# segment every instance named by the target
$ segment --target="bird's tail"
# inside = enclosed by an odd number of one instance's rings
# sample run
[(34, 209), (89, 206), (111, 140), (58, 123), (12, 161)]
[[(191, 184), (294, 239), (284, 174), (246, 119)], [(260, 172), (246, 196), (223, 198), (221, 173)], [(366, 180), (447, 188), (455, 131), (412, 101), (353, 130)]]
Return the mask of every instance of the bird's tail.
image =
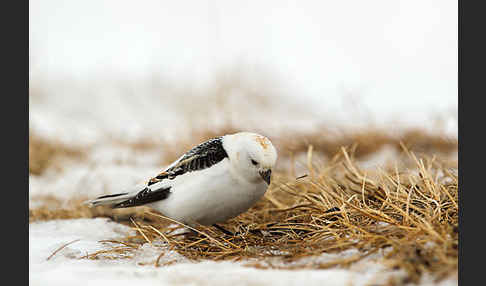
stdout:
[(91, 207), (103, 205), (107, 205), (113, 207), (118, 204), (132, 198), (137, 194), (135, 193), (120, 193), (118, 194), (106, 195), (98, 197), (98, 198), (84, 202), (90, 207)]

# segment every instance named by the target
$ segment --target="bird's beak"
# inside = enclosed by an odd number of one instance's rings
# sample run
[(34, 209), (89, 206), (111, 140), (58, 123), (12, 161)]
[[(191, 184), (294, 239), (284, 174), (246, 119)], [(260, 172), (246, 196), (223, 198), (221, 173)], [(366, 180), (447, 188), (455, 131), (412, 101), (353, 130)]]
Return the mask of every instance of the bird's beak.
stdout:
[(261, 170), (259, 173), (260, 175), (267, 184), (268, 185), (270, 184), (271, 178), (271, 169), (267, 169), (269, 170)]

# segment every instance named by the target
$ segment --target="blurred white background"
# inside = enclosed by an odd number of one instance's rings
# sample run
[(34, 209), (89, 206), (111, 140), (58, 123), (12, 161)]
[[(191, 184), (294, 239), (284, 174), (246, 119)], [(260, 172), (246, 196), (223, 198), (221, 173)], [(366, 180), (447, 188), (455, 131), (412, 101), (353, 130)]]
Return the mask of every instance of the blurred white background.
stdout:
[[(400, 123), (416, 126), (438, 128), (450, 134), (457, 134), (457, 40), (458, 36), (457, 1), (446, 0), (366, 1), (142, 1), (87, 0), (83, 1), (29, 0), (30, 69), (31, 95), (36, 91), (39, 99), (31, 98), (30, 123), (47, 132), (67, 133), (76, 131), (86, 135), (96, 127), (104, 126), (108, 129), (131, 134), (158, 128), (163, 124), (181, 120), (177, 114), (163, 114), (164, 100), (156, 101), (156, 108), (152, 107), (153, 89), (147, 88), (147, 82), (155, 82), (184, 92), (175, 92), (175, 96), (201, 94), (212, 91), (210, 87), (229, 71), (244, 76), (246, 85), (269, 83), (263, 92), (286, 96), (317, 120), (328, 124), (355, 125), (367, 120), (377, 123)], [(71, 118), (78, 128), (62, 127)], [(121, 96), (121, 88), (130, 90)], [(258, 122), (265, 116), (258, 112)], [(270, 101), (271, 106), (281, 102)]]

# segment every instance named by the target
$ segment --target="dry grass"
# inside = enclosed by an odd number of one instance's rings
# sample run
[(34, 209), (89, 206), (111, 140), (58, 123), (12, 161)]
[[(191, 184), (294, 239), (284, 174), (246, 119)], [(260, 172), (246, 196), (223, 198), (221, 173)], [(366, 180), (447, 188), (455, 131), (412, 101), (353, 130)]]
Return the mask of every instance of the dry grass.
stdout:
[[(235, 260), (259, 259), (247, 265), (262, 268), (308, 268), (321, 269), (339, 266), (346, 267), (373, 253), (383, 252), (382, 262), (391, 269), (404, 269), (408, 277), (403, 281), (394, 281), (397, 285), (409, 282), (418, 282), (423, 273), (431, 273), (438, 281), (457, 271), (458, 251), (458, 175), (435, 158), (416, 158), (412, 152), (408, 154), (415, 163), (414, 169), (389, 172), (381, 170), (368, 174), (357, 167), (346, 150), (342, 148), (340, 153), (327, 165), (317, 169), (310, 163), (309, 177), (300, 179), (291, 178), (277, 174), (265, 198), (249, 211), (229, 221), (222, 226), (238, 235), (232, 237), (210, 227), (199, 227), (196, 234), (182, 238), (170, 234), (169, 225), (174, 223), (157, 213), (137, 208), (137, 213), (129, 213), (122, 217), (123, 222), (134, 227), (139, 234), (113, 243), (113, 250), (88, 254), (85, 258), (97, 259), (107, 254), (129, 254), (145, 243), (158, 240), (167, 242), (170, 248), (190, 259)], [(357, 249), (361, 254), (325, 263), (291, 264), (301, 258), (326, 253), (339, 252), (347, 249)], [(107, 216), (119, 221), (121, 217), (114, 216), (112, 210), (85, 209), (96, 213), (86, 214), (82, 207), (76, 212), (71, 210), (67, 217), (59, 216), (55, 218), (71, 218), (75, 214), (82, 216)], [(31, 211), (31, 215), (39, 219), (39, 210)], [(278, 258), (282, 263), (274, 264), (270, 259)], [(161, 254), (166, 252), (167, 248), (161, 248)], [(131, 214), (134, 220), (128, 219)]]
[[(157, 241), (166, 242), (169, 248), (192, 260), (203, 259), (245, 261), (250, 267), (297, 269), (306, 268), (321, 269), (335, 267), (347, 267), (372, 254), (380, 254), (380, 261), (391, 269), (404, 269), (407, 275), (405, 280), (391, 281), (389, 285), (400, 285), (410, 282), (418, 282), (424, 273), (430, 273), (437, 281), (457, 273), (458, 259), (458, 189), (457, 162), (440, 161), (436, 155), (457, 151), (457, 141), (416, 131), (410, 131), (399, 137), (389, 136), (382, 132), (375, 131), (335, 136), (328, 134), (308, 135), (303, 142), (294, 141), (295, 136), (272, 138), (283, 155), (302, 153), (306, 154), (307, 177), (297, 179), (288, 171), (276, 173), (266, 196), (248, 211), (221, 225), (237, 235), (227, 235), (212, 227), (198, 226), (195, 234), (182, 237), (172, 234), (174, 222), (144, 207), (116, 210), (105, 208), (89, 208), (81, 204), (81, 200), (61, 202), (54, 198), (38, 198), (47, 202), (43, 207), (30, 210), (30, 221), (87, 217), (107, 217), (133, 227), (137, 231), (137, 235), (110, 242), (112, 249), (88, 254), (84, 259), (128, 258), (145, 243)], [(376, 152), (385, 145), (394, 146), (414, 164), (407, 164), (401, 159), (391, 168), (364, 171), (359, 169), (356, 159)], [(185, 150), (203, 140), (220, 134), (236, 132), (238, 128), (226, 127), (226, 129), (209, 132), (194, 133), (190, 140), (166, 146), (165, 151), (175, 158)], [(298, 263), (301, 258), (317, 256), (323, 253), (338, 253), (348, 249), (356, 249), (360, 252), (353, 256), (326, 262)], [(332, 159), (323, 164), (315, 163), (321, 154)], [(161, 247), (161, 256), (168, 251), (166, 247)], [(158, 258), (153, 265), (162, 265)], [(153, 148), (149, 143), (142, 148)]]
[(47, 140), (37, 135), (37, 134), (29, 130), (29, 173), (35, 175), (40, 175), (49, 168), (60, 170), (62, 169), (62, 160), (69, 157), (74, 157), (80, 159), (84, 156), (85, 151), (78, 148), (73, 148), (52, 140)]
[(351, 132), (339, 132), (328, 130), (324, 130), (319, 132), (296, 134), (279, 135), (276, 144), (284, 146), (283, 150), (292, 153), (306, 152), (310, 144), (315, 150), (331, 158), (339, 152), (342, 146), (356, 146), (353, 155), (357, 158), (361, 158), (379, 151), (382, 147), (386, 145), (394, 147), (398, 151), (402, 151), (401, 145), (404, 144), (408, 150), (411, 150), (417, 153), (449, 153), (457, 150), (458, 142), (456, 138), (449, 138), (445, 136), (434, 135), (418, 129), (413, 129), (407, 130), (398, 135), (391, 135), (387, 130), (379, 129), (368, 129), (364, 130)]
[(146, 211), (150, 209), (146, 207), (140, 207), (128, 209), (113, 209), (103, 206), (95, 208), (89, 208), (83, 203), (89, 198), (78, 199), (74, 199), (67, 201), (62, 201), (57, 198), (50, 196), (44, 196), (40, 197), (33, 197), (32, 201), (41, 201), (43, 205), (29, 210), (29, 222), (62, 219), (90, 218), (101, 217), (106, 217), (118, 222), (129, 222), (131, 217), (134, 217), (141, 220), (150, 220), (150, 218), (146, 218)]

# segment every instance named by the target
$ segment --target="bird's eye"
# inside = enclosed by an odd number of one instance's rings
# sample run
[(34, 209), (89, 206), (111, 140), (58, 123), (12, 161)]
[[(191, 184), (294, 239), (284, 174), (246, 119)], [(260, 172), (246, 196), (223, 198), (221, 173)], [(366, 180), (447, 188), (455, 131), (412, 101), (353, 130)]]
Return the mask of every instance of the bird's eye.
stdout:
[(251, 163), (256, 166), (257, 164), (258, 166), (258, 162), (252, 159), (251, 158)]

